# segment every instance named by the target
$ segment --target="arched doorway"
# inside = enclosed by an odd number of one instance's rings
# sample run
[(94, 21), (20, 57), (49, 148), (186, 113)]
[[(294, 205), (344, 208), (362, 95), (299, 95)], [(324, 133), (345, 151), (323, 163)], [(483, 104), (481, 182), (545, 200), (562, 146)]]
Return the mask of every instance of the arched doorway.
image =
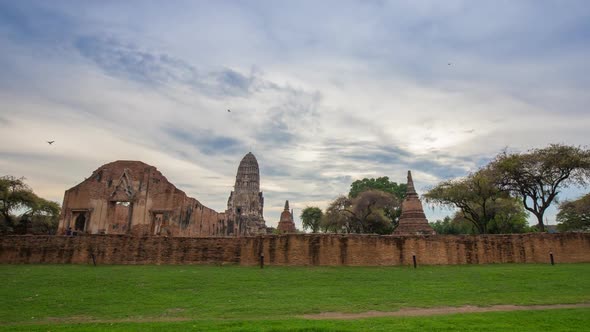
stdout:
[(84, 213), (81, 213), (76, 217), (75, 222), (75, 226), (74, 230), (77, 231), (83, 232), (85, 230), (86, 222), (86, 218)]

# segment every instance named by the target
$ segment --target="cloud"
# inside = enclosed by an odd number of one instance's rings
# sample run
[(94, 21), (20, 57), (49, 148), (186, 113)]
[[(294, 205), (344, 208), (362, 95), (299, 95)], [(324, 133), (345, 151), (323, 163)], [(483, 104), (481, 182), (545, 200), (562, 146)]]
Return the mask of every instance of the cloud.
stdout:
[[(324, 205), (338, 195), (347, 192), (352, 181), (365, 177), (389, 176), (393, 181), (404, 182), (406, 171), (411, 168), (419, 191), (445, 178), (462, 176), (486, 163), (505, 146), (524, 150), (554, 142), (586, 144), (590, 116), (587, 111), (590, 67), (588, 39), (590, 7), (585, 1), (569, 1), (567, 5), (533, 1), (489, 3), (423, 1), (419, 3), (341, 1), (276, 3), (187, 2), (168, 7), (158, 3), (113, 2), (89, 3), (54, 1), (50, 2), (0, 2), (0, 66), (4, 69), (0, 81), (0, 140), (12, 142), (0, 148), (2, 170), (32, 174), (32, 187), (41, 186), (50, 197), (57, 197), (97, 167), (115, 159), (141, 159), (159, 168), (175, 185), (214, 209), (224, 210), (240, 159), (250, 150), (258, 157), (266, 203), (266, 219), (275, 222), (287, 198), (296, 209), (309, 205)], [(60, 144), (47, 156), (45, 137), (54, 135)]]
[(213, 131), (197, 129), (189, 130), (180, 129), (176, 127), (168, 127), (163, 128), (164, 132), (165, 132), (175, 139), (192, 145), (200, 150), (203, 154), (208, 155), (234, 153), (238, 153), (245, 150), (244, 145), (237, 139), (225, 136), (216, 135)]
[(213, 97), (221, 98), (235, 96), (245, 96), (251, 93), (252, 87), (256, 78), (252, 76), (246, 76), (236, 71), (229, 69), (201, 73), (195, 67), (184, 61), (166, 54), (162, 54), (139, 49), (131, 44), (121, 42), (113, 38), (105, 39), (94, 36), (85, 36), (78, 39), (73, 43), (81, 55), (91, 60), (108, 74), (124, 79), (129, 79), (141, 83), (158, 86), (167, 85), (184, 85)]

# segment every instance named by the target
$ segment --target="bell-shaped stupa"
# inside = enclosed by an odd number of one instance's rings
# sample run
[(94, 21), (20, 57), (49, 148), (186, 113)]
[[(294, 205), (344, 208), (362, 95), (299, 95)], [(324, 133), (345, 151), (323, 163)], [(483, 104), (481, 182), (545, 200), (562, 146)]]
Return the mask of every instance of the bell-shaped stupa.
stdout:
[(296, 233), (296, 228), (294, 222), (293, 216), (293, 212), (289, 211), (289, 202), (290, 201), (286, 200), (284, 210), (281, 214), (280, 216), (280, 220), (278, 224), (277, 229), (278, 230), (280, 234), (289, 233)]
[(433, 228), (429, 225), (424, 213), (422, 205), (418, 195), (415, 190), (412, 178), (411, 171), (408, 171), (407, 182), (406, 196), (402, 204), (402, 213), (400, 217), (398, 227), (394, 230), (394, 235), (432, 235), (436, 234)]

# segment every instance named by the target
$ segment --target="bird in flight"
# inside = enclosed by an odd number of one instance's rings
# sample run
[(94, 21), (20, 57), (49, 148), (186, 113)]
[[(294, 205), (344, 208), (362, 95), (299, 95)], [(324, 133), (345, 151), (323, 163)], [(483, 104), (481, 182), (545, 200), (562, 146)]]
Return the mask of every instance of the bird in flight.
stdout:
[(452, 65), (450, 64), (452, 63), (448, 63), (448, 66)]
[(231, 112), (230, 108), (229, 110), (228, 108), (227, 112)]
[(51, 145), (56, 141), (53, 140), (51, 141), (47, 141), (48, 144)]

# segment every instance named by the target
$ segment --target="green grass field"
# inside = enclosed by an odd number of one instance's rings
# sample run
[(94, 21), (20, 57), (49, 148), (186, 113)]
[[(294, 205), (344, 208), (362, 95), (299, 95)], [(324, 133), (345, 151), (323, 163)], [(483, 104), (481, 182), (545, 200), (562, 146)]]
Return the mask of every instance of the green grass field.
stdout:
[(454, 330), (487, 331), (510, 330), (536, 331), (545, 330), (579, 331), (590, 330), (590, 308), (457, 314), (416, 317), (387, 317), (350, 320), (312, 320), (301, 318), (305, 314), (328, 312), (359, 313), (370, 311), (390, 312), (409, 307), (486, 306), (505, 304), (525, 305), (590, 303), (590, 264), (532, 265), (507, 264), (479, 266), (431, 266), (414, 269), (406, 267), (268, 267), (262, 270), (255, 267), (225, 266), (104, 266), (56, 265), (0, 265), (3, 283), (1, 290), (0, 330), (13, 331), (122, 331), (203, 330), (278, 331), (329, 331)]

